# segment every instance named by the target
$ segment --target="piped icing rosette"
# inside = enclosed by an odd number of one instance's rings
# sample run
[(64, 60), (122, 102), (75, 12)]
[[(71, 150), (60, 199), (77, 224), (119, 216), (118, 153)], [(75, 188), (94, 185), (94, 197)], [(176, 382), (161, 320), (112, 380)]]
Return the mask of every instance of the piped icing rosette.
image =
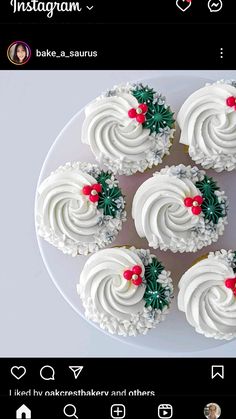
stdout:
[(103, 249), (91, 256), (87, 261), (80, 276), (80, 281), (77, 287), (78, 292), (82, 300), (85, 310), (85, 316), (89, 319), (99, 324), (100, 327), (111, 333), (126, 336), (135, 336), (139, 334), (145, 334), (165, 318), (173, 295), (173, 289), (172, 282), (169, 271), (168, 273), (154, 255), (151, 255), (149, 250), (122, 247), (118, 248)]
[(50, 243), (60, 249), (63, 253), (75, 256), (79, 254), (86, 254), (94, 252), (112, 243), (121, 229), (123, 221), (126, 219), (126, 212), (124, 211), (125, 201), (116, 179), (112, 173), (108, 171), (102, 171), (98, 166), (87, 163), (75, 162), (61, 166), (41, 183), (37, 191), (36, 210), (36, 225), (38, 234)]
[(174, 120), (172, 111), (166, 103), (166, 99), (148, 86), (144, 86), (141, 84), (128, 84), (117, 86), (103, 94), (85, 108), (85, 118), (82, 129), (82, 142), (89, 145), (94, 155), (101, 165), (106, 166), (114, 172), (120, 174), (130, 175), (138, 171), (142, 172), (154, 165), (161, 163), (164, 155), (169, 154), (169, 150), (174, 133)]
[(219, 81), (213, 84), (209, 84), (190, 95), (182, 106), (177, 117), (177, 121), (181, 129), (180, 143), (187, 145), (189, 148), (189, 155), (197, 164), (201, 164), (206, 169), (212, 168), (219, 172), (225, 170), (230, 171), (236, 168), (236, 82), (230, 81)]
[(195, 328), (196, 332), (200, 333), (208, 337), (212, 337), (216, 339), (222, 339), (229, 340), (236, 337), (236, 252), (230, 251), (222, 250), (220, 251), (212, 252), (204, 259), (198, 262), (184, 273), (179, 283), (178, 305), (179, 309), (185, 313), (188, 322)]
[(142, 238), (145, 237), (148, 241), (149, 246), (163, 250), (169, 249), (174, 252), (194, 252), (203, 247), (217, 241), (218, 237), (223, 234), (224, 228), (227, 221), (227, 199), (224, 192), (220, 191), (216, 183), (213, 179), (206, 176), (204, 171), (200, 170), (196, 167), (186, 166), (181, 164), (177, 166), (166, 167), (159, 172), (154, 173), (154, 175), (143, 183), (136, 192), (133, 200), (132, 209), (132, 215), (138, 235)]

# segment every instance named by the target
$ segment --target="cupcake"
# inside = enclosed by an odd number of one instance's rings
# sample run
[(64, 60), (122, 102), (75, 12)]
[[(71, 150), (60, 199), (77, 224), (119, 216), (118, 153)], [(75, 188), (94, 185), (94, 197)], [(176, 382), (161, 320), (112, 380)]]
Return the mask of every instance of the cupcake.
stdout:
[(154, 175), (143, 183), (136, 192), (133, 200), (132, 209), (132, 215), (138, 235), (142, 238), (145, 237), (148, 241), (149, 246), (163, 250), (169, 249), (173, 252), (195, 252), (205, 246), (217, 241), (218, 237), (223, 234), (224, 228), (227, 221), (227, 199), (223, 191), (220, 191), (215, 181), (207, 176), (204, 171), (197, 168), (181, 164), (177, 166), (166, 167), (159, 172), (154, 173)]
[(198, 262), (184, 273), (179, 283), (178, 306), (181, 311), (185, 312), (187, 320), (195, 329), (195, 331), (205, 336), (223, 340), (229, 340), (236, 337), (236, 252), (223, 250), (212, 252), (202, 260)]
[(170, 277), (170, 272), (167, 272), (154, 255), (151, 255), (149, 250), (121, 247), (116, 247), (102, 250), (91, 256), (87, 261), (80, 276), (80, 281), (77, 288), (85, 309), (85, 316), (89, 319), (99, 324), (101, 328), (111, 333), (126, 336), (135, 336), (139, 334), (146, 334), (148, 330), (154, 328), (158, 323), (164, 319), (169, 307), (173, 293), (172, 281)]
[(162, 162), (163, 156), (169, 154), (169, 149), (171, 145), (174, 133), (174, 122), (173, 113), (167, 104), (165, 98), (160, 94), (155, 92), (151, 87), (140, 84), (128, 84), (117, 86), (98, 97), (85, 108), (85, 118), (82, 129), (82, 142), (88, 144), (98, 162), (114, 172), (123, 175), (131, 175), (137, 172), (143, 172), (147, 169)]
[(236, 82), (230, 81), (219, 81), (212, 84), (208, 84), (204, 87), (196, 91), (188, 97), (178, 113), (177, 120), (181, 130), (180, 142), (188, 147), (188, 151), (190, 156), (197, 164), (201, 164), (206, 169), (212, 168), (219, 172), (225, 170), (230, 171), (236, 168)]
[(97, 251), (112, 243), (121, 229), (123, 221), (125, 221), (126, 213), (124, 210), (125, 202), (120, 188), (118, 182), (112, 173), (108, 171), (103, 171), (96, 166), (88, 163), (74, 162), (61, 166), (41, 183), (37, 190), (36, 209), (36, 226), (38, 235), (59, 249), (64, 253), (74, 256), (81, 254), (86, 255)]

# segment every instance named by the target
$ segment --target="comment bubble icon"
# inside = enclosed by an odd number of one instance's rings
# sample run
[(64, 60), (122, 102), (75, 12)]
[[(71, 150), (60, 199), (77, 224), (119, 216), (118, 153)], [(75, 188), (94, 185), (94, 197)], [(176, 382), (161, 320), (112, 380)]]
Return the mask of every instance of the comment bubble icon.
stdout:
[(47, 365), (43, 366), (40, 370), (40, 377), (44, 380), (55, 380), (55, 371), (53, 367), (49, 365)]

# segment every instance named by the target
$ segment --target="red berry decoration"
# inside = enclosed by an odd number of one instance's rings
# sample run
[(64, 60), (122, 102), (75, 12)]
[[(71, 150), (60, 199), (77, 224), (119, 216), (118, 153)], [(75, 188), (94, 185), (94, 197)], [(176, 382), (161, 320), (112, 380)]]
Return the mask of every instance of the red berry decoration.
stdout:
[(138, 108), (140, 108), (141, 109), (143, 114), (146, 114), (148, 110), (148, 106), (144, 103), (140, 104), (139, 104)]
[(137, 276), (137, 278), (133, 279), (132, 277), (132, 283), (137, 286), (141, 285), (142, 281), (142, 280), (141, 276)]
[(192, 207), (193, 203), (193, 199), (191, 197), (187, 197), (184, 199), (184, 203), (186, 207)]
[(92, 187), (89, 185), (85, 185), (82, 190), (83, 194), (86, 195), (90, 195), (91, 191), (92, 191)]
[(89, 185), (85, 185), (82, 189), (83, 194), (89, 196), (89, 200), (94, 203), (98, 202), (99, 198), (99, 197), (98, 193), (102, 191), (102, 185), (97, 183), (91, 186)]
[(226, 101), (227, 106), (232, 107), (236, 105), (236, 98), (233, 96), (231, 96), (227, 98)]
[(98, 202), (99, 198), (98, 194), (94, 195), (91, 194), (89, 197), (90, 201), (94, 203), (97, 202)]
[(134, 265), (132, 269), (133, 270), (128, 270), (130, 269), (124, 271), (123, 276), (126, 280), (131, 280), (131, 281), (134, 285), (139, 286), (142, 282), (142, 278), (140, 275), (142, 272), (142, 267), (139, 265)]
[(148, 106), (144, 103), (139, 105), (137, 109), (131, 108), (128, 112), (128, 116), (131, 118), (136, 118), (136, 121), (139, 123), (143, 124), (146, 120), (145, 114), (146, 114), (148, 110)]
[(199, 215), (201, 212), (202, 211), (201, 206), (193, 206), (192, 209), (191, 208), (193, 214), (195, 215)]
[(102, 185), (98, 183), (93, 185), (92, 184), (92, 189), (99, 193), (102, 191)]
[(194, 215), (198, 215), (200, 214), (202, 210), (201, 205), (203, 202), (203, 197), (202, 197), (199, 195), (196, 196), (192, 198), (190, 197), (186, 197), (184, 200), (184, 205), (187, 207), (191, 208), (192, 212)]
[(230, 289), (231, 289), (235, 297), (236, 297), (236, 277), (234, 278), (227, 278), (225, 281), (225, 286)]
[(146, 120), (146, 118), (144, 114), (138, 114), (136, 117), (137, 122), (141, 124), (145, 122)]
[(133, 273), (131, 270), (126, 270), (125, 272), (124, 270), (123, 277), (127, 280), (131, 280)]
[(128, 111), (128, 116), (131, 118), (135, 118), (137, 114), (136, 111), (136, 109), (132, 108)]
[(140, 265), (136, 265), (132, 268), (132, 272), (135, 274), (140, 275), (142, 272), (142, 267)]
[(195, 196), (193, 199), (193, 203), (196, 202), (197, 202), (198, 205), (201, 205), (203, 202), (203, 197), (199, 195)]
[(228, 288), (233, 289), (231, 290), (236, 290), (236, 278), (227, 278), (225, 281), (225, 286)]

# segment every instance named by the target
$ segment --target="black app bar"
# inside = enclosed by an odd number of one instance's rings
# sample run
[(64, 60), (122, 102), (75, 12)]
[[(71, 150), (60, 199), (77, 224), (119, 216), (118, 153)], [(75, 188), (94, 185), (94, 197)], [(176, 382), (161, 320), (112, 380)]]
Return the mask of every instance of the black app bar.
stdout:
[(166, 358), (154, 359), (144, 359), (140, 358), (132, 359), (103, 359), (75, 358), (49, 359), (45, 358), (37, 359), (9, 359), (0, 359), (1, 378), (0, 391), (0, 400), (3, 411), (8, 411), (8, 418), (15, 418), (16, 412), (20, 409), (19, 418), (21, 413), (30, 414), (35, 419), (45, 417), (61, 418), (72, 415), (83, 418), (99, 416), (103, 418), (120, 417), (136, 418), (141, 412), (150, 418), (167, 417), (195, 419), (204, 417), (204, 412), (211, 403), (215, 403), (220, 407), (223, 418), (230, 417), (235, 396), (235, 391), (232, 385), (236, 371), (236, 366), (231, 359), (170, 359)]
[(179, 0), (139, 2), (123, 0), (108, 2), (95, 0), (67, 1), (61, 2), (55, 1), (27, 0), (6, 0), (2, 6), (0, 22), (9, 23), (52, 23), (59, 22), (63, 23), (70, 22), (79, 23), (83, 22), (92, 23), (137, 23), (141, 24), (146, 23), (181, 23), (188, 22), (211, 23), (213, 22), (224, 23), (234, 22), (236, 5), (235, 2), (224, 0)]
[[(93, 36), (91, 36), (91, 26), (86, 24), (82, 25), (64, 25), (63, 30), (60, 24), (53, 25), (53, 38), (51, 25), (45, 24), (43, 28), (43, 36), (37, 25), (16, 26), (12, 25), (3, 28), (0, 43), (0, 69), (16, 70), (16, 66), (10, 62), (7, 56), (7, 50), (10, 45), (18, 40), (26, 42), (31, 50), (31, 57), (25, 66), (17, 68), (18, 70), (69, 69), (180, 69), (234, 69), (235, 64), (232, 49), (228, 42), (228, 38), (235, 35), (233, 26), (221, 25), (221, 32), (216, 25), (202, 25), (200, 32), (198, 25), (172, 25), (173, 35), (169, 34), (167, 37), (159, 35), (167, 30), (165, 25), (143, 25), (141, 29), (140, 25), (125, 25), (99, 24), (93, 25)], [(143, 37), (147, 37), (151, 41), (144, 42)], [(141, 42), (138, 36), (142, 37)]]

